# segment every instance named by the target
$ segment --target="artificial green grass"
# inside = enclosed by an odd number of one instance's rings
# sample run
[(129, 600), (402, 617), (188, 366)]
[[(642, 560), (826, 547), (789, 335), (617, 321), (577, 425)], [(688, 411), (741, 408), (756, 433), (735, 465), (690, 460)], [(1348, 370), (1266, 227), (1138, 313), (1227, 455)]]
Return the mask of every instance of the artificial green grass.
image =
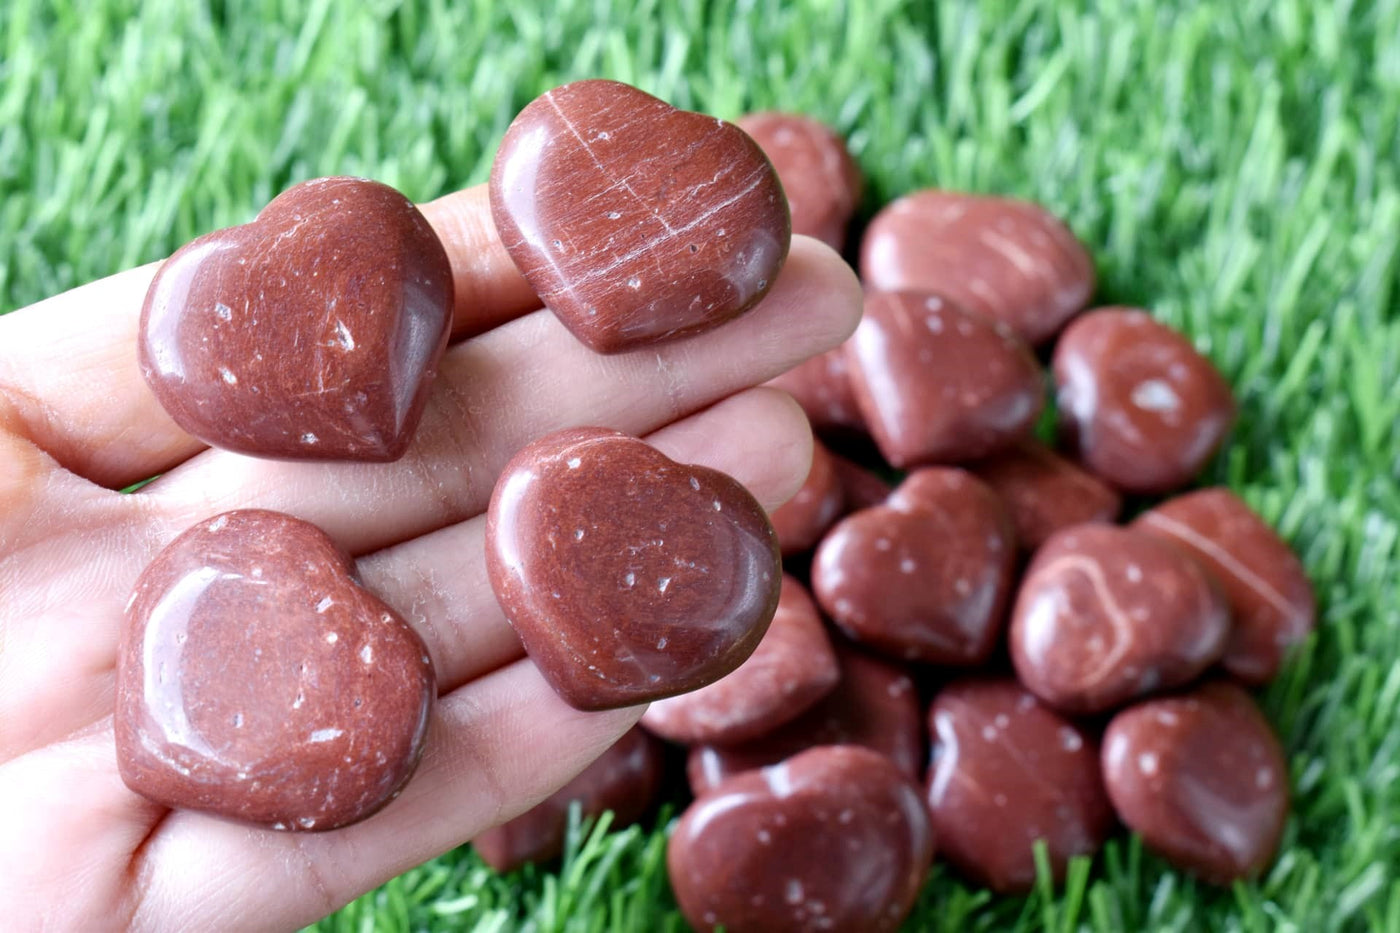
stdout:
[[(380, 178), (420, 200), (482, 179), (510, 117), (539, 91), (579, 76), (607, 76), (633, 82), (680, 105), (728, 116), (773, 106), (815, 114), (845, 132), (870, 182), (866, 212), (897, 194), (929, 184), (1034, 197), (1065, 217), (1099, 260), (1101, 301), (1143, 304), (1192, 335), (1236, 385), (1243, 411), (1231, 445), (1206, 479), (1227, 481), (1295, 543), (1317, 584), (1323, 613), (1317, 638), (1262, 698), (1289, 750), (1296, 801), (1280, 860), (1260, 882), (1217, 891), (1191, 882), (1122, 837), (1064, 887), (1022, 899), (990, 898), (937, 869), (908, 926), (920, 930), (1400, 930), (1400, 346), (1400, 0), (984, 0), (724, 0), (610, 5), (606, 0), (396, 1), (3, 0), (0, 6), (0, 305), (5, 310), (167, 252), (206, 229), (245, 220), (282, 188), (305, 177), (345, 172)], [(683, 927), (665, 886), (663, 831), (635, 829), (576, 840), (562, 870), (495, 877), (465, 848), (408, 873), (321, 924), (324, 930), (658, 931)]]

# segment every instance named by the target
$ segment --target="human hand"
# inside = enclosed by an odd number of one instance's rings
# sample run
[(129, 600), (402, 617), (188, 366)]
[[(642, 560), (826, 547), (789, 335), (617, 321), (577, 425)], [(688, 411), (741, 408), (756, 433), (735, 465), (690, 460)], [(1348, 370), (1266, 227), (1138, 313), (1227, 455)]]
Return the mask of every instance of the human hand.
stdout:
[[(456, 283), (456, 337), (442, 363), (414, 444), (402, 460), (388, 464), (276, 462), (208, 449), (175, 426), (149, 393), (136, 362), (136, 322), (155, 264), (95, 282), (0, 319), (0, 827), (0, 903), (9, 906), (3, 925), (23, 929), (273, 929), (297, 927), (532, 806), (574, 776), (637, 720), (641, 708), (583, 714), (560, 701), (527, 659), (491, 595), (483, 555), (484, 512), (496, 475), (516, 449), (545, 432), (572, 425), (602, 425), (645, 436), (672, 458), (727, 471), (771, 509), (797, 490), (810, 463), (811, 437), (804, 415), (785, 394), (755, 386), (847, 337), (860, 315), (861, 293), (853, 274), (829, 248), (799, 236), (770, 295), (750, 314), (705, 335), (662, 347), (602, 358), (577, 343), (537, 301), (506, 255), (491, 224), (484, 186), (445, 197), (422, 208), (448, 249)], [(154, 805), (125, 788), (117, 771), (112, 726), (117, 638), (124, 605), (139, 572), (175, 535), (211, 515), (245, 506), (275, 509), (315, 522), (358, 559), (362, 581), (415, 625), (433, 656), (440, 692), (423, 762), (402, 796), (364, 823), (323, 834), (278, 833)], [(159, 472), (163, 476), (131, 496), (113, 492)]]

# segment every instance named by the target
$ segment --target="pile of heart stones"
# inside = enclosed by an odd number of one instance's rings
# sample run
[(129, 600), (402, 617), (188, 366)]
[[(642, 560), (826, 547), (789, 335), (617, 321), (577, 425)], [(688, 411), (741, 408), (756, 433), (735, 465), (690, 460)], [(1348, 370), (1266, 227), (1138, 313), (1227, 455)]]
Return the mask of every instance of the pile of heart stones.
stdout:
[[(1183, 491), (1223, 444), (1236, 412), (1229, 385), (1188, 340), (1139, 309), (1087, 308), (1096, 284), (1090, 255), (1059, 220), (1030, 202), (929, 189), (898, 199), (873, 217), (859, 249), (865, 316), (846, 344), (773, 380), (801, 403), (820, 437), (804, 487), (771, 516), (730, 476), (670, 460), (642, 441), (603, 427), (575, 427), (535, 439), (504, 467), (487, 511), (486, 562), (493, 592), (541, 674), (566, 702), (585, 711), (651, 704), (636, 727), (560, 792), (473, 843), (500, 870), (559, 855), (571, 804), (625, 823), (649, 813), (665, 784), (665, 742), (687, 747), (691, 801), (669, 839), (668, 862), (674, 892), (687, 919), (701, 930), (894, 930), (908, 914), (937, 854), (972, 884), (1022, 894), (1037, 880), (1036, 845), (1058, 880), (1072, 857), (1092, 855), (1122, 822), (1171, 863), (1213, 884), (1255, 877), (1272, 862), (1289, 808), (1289, 773), (1279, 741), (1245, 688), (1267, 683), (1314, 626), (1314, 597), (1297, 557), (1243, 501), (1222, 487)], [(421, 756), (437, 687), (428, 651), (409, 623), (357, 580), (354, 561), (321, 530), (287, 514), (245, 509), (206, 519), (173, 541), (141, 575), (125, 614), (118, 671), (117, 754), (126, 784), (152, 800), (289, 831), (334, 829), (371, 816), (403, 790)], [(632, 352), (720, 327), (760, 302), (779, 275), (794, 231), (842, 248), (862, 180), (840, 137), (807, 117), (769, 112), (726, 124), (610, 81), (582, 81), (547, 92), (522, 111), (505, 135), (490, 176), (491, 213), (509, 254), (549, 310), (596, 353)], [(454, 285), (445, 251), (418, 210), (389, 187), (337, 177), (296, 185), (249, 223), (193, 240), (161, 267), (142, 310), (139, 360), (153, 392), (181, 427), (215, 447), (275, 458), (393, 461), (408, 449), (451, 329)], [(1046, 396), (1045, 356), (1057, 404), (1059, 451), (1033, 437)], [(1118, 525), (1124, 497), (1165, 497)]]

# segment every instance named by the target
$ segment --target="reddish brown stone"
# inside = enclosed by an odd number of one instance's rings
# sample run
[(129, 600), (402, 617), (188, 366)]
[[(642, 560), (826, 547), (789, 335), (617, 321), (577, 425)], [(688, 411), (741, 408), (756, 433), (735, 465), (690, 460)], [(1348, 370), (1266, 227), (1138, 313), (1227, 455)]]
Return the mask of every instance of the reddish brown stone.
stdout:
[(849, 377), (844, 345), (814, 357), (770, 381), (767, 385), (787, 391), (805, 411), (813, 427), (818, 430), (842, 432), (865, 432), (865, 425), (854, 396)]
[(696, 689), (727, 675), (749, 657), (767, 630), (779, 600), (781, 569), (776, 537), (762, 508), (738, 482), (716, 470), (675, 463), (640, 440), (604, 428), (574, 428), (547, 435), (517, 453), (498, 479), (488, 510), (487, 561), (492, 590), (542, 675), (567, 702), (580, 709), (593, 710), (635, 705)]
[(167, 546), (141, 574), (126, 610), (118, 656), (115, 732), (119, 770), (128, 787), (156, 803), (249, 821), (281, 830), (329, 830), (369, 817), (399, 793), (419, 762), (436, 687), (431, 662), (421, 639), (399, 615), (357, 583), (353, 561), (317, 527), (278, 512), (247, 510), (226, 513), (192, 527)]
[(861, 254), (861, 276), (870, 288), (888, 291), (920, 291), (941, 294), (965, 308), (1006, 323), (1033, 345), (1046, 341), (1087, 304), (1095, 285), (1094, 267), (1088, 253), (1063, 223), (1039, 206), (1025, 201), (926, 189), (900, 198), (878, 213), (866, 231)]
[(987, 660), (1003, 628), (1016, 551), (1012, 530), (1004, 508), (989, 488), (963, 470), (928, 467), (910, 474), (883, 505), (849, 515), (830, 531), (817, 550), (811, 573), (814, 593), (825, 612), (848, 636), (885, 654), (907, 660), (947, 665), (977, 665)]
[(844, 496), (831, 456), (825, 447), (818, 441), (813, 444), (812, 462), (807, 479), (793, 498), (773, 512), (770, 518), (779, 542), (781, 551), (785, 557), (811, 550), (830, 526), (842, 515), (844, 504)]
[(1257, 877), (1274, 861), (1289, 809), (1288, 768), (1280, 745), (1269, 724), (1247, 693), (1232, 683), (1208, 683), (1188, 693), (1146, 701), (1124, 710), (1111, 721), (1104, 737), (1102, 755), (1106, 787), (1119, 816), (1151, 848), (1179, 868), (1220, 886)]
[(485, 862), (498, 872), (511, 871), (525, 864), (551, 861), (562, 854), (571, 803), (578, 802), (582, 818), (596, 817), (610, 810), (613, 814), (612, 827), (619, 828), (632, 824), (644, 814), (654, 801), (660, 787), (664, 764), (661, 745), (642, 730), (635, 728), (626, 733), (594, 762), (560, 790), (520, 816), (480, 834), (472, 841), (473, 847)]
[(753, 654), (731, 674), (699, 690), (654, 702), (641, 719), (643, 726), (666, 739), (683, 744), (706, 743), (733, 744), (762, 736), (804, 712), (836, 686), (840, 676), (836, 657), (814, 603), (797, 580), (784, 575), (778, 609), (766, 634)]
[(1134, 698), (1190, 682), (1221, 657), (1229, 631), (1229, 613), (1218, 586), (1196, 562), (1171, 545), (1139, 531), (1100, 524), (1076, 526), (1056, 533), (1038, 550), (1027, 571), (1013, 611), (1010, 633), (1011, 655), (1021, 681), (1044, 702), (1072, 714), (1108, 711)]
[(506, 131), (489, 179), (492, 214), (508, 253), (540, 298), (580, 340), (599, 353), (617, 352), (699, 333), (739, 316), (758, 302), (773, 284), (788, 252), (790, 229), (788, 208), (779, 179), (758, 145), (738, 127), (712, 117), (680, 110), (625, 83), (586, 79), (550, 90), (526, 107)]
[(999, 893), (1024, 894), (1031, 890), (1037, 878), (1033, 844), (1043, 839), (1055, 879), (1062, 880), (1070, 857), (1096, 853), (1116, 823), (1101, 777), (1098, 744), (1090, 734), (1040, 703), (1015, 681), (960, 681), (940, 691), (931, 708), (929, 723), (933, 746), (928, 785), (929, 806), (942, 855), (974, 881)]
[(762, 737), (744, 743), (724, 746), (704, 745), (693, 748), (688, 759), (688, 776), (693, 793), (700, 794), (734, 775), (776, 763), (818, 745), (860, 745), (885, 755), (906, 775), (916, 781), (922, 771), (924, 747), (922, 716), (914, 683), (901, 667), (865, 655), (851, 647), (836, 645), (841, 678), (835, 689), (802, 715)]
[(843, 247), (847, 226), (860, 199), (862, 184), (860, 172), (841, 137), (822, 123), (806, 116), (776, 112), (764, 112), (742, 116), (736, 124), (751, 136), (771, 161), (783, 187), (791, 212), (793, 233), (816, 237), (839, 251)]
[(859, 747), (823, 747), (807, 751), (773, 767), (737, 777), (696, 800), (678, 824), (668, 844), (668, 867), (673, 889), (685, 918), (698, 930), (710, 931), (721, 925), (730, 933), (776, 933), (820, 930), (873, 933), (898, 929), (922, 887), (934, 850), (927, 812), (915, 787), (886, 758)]
[(1155, 320), (1142, 310), (1106, 307), (1085, 315), (1068, 328), (1056, 346), (1053, 362), (1063, 440), (1089, 470), (1121, 489), (1137, 493), (1164, 493), (1180, 487), (1195, 477), (1222, 444), (1235, 418), (1235, 404), (1229, 385), (1209, 361), (1180, 334)]
[(901, 468), (917, 464), (952, 463), (983, 457), (1004, 448), (1031, 431), (1044, 403), (1043, 372), (1027, 345), (1004, 324), (966, 310), (935, 294), (867, 292), (863, 317), (854, 336), (845, 344), (852, 387), (866, 425), (887, 461)]
[(1302, 564), (1283, 540), (1237, 496), (1222, 487), (1189, 493), (1170, 500), (1139, 517), (1132, 527), (1172, 542), (1205, 566), (1221, 584), (1235, 620), (1221, 665), (1232, 675), (1251, 684), (1263, 684), (1274, 677), (1290, 649), (1305, 640), (1315, 625), (1316, 609), (1313, 591)]
[(1078, 524), (1115, 521), (1121, 508), (1121, 499), (1118, 493), (1095, 477), (1033, 440), (1024, 440), (998, 455), (971, 465), (969, 469), (996, 492), (1005, 504), (1015, 527), (1017, 539), (1024, 550), (1033, 551), (1057, 531)]
[(296, 185), (272, 201), (252, 223), (205, 234), (181, 248), (162, 265), (147, 294), (141, 315), (138, 350), (143, 374), (160, 404), (184, 430), (210, 445), (260, 457), (394, 461), (408, 448), (426, 400), (428, 387), (448, 339), (453, 309), (452, 274), (444, 248), (418, 209), (393, 188), (358, 178), (323, 178)]
[(841, 484), (847, 511), (857, 511), (882, 504), (894, 489), (888, 482), (872, 471), (840, 456), (832, 454), (832, 460), (834, 469)]

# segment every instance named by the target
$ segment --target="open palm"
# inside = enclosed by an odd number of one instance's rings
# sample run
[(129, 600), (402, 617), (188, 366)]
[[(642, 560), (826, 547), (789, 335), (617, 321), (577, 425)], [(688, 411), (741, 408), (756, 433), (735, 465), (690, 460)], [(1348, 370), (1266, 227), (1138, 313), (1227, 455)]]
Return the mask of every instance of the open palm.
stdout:
[[(603, 425), (646, 436), (670, 457), (730, 472), (771, 509), (797, 490), (810, 463), (811, 438), (803, 413), (782, 393), (753, 386), (838, 343), (856, 326), (862, 300), (853, 274), (830, 249), (800, 236), (773, 291), (754, 312), (711, 333), (664, 347), (602, 358), (578, 344), (537, 301), (504, 252), (490, 222), (484, 189), (477, 187), (423, 206), (452, 260), (457, 294), (455, 332), (412, 449), (392, 465), (267, 462), (203, 447), (162, 412), (140, 377), (135, 351), (139, 309), (154, 265), (96, 282), (0, 319), (0, 827), (0, 904), (17, 905), (0, 925), (22, 929), (280, 929), (305, 924), (411, 867), (530, 807), (566, 782), (635, 722), (641, 709), (582, 714), (559, 701), (527, 659), (491, 595), (483, 556), (484, 511), (496, 476), (514, 451), (543, 433), (571, 425)], [(118, 775), (112, 729), (117, 638), (124, 604), (141, 569), (183, 529), (218, 512), (245, 506), (277, 509), (315, 522), (358, 559), (361, 579), (413, 624), (429, 647), (439, 679), (439, 699), (419, 773), (399, 799), (364, 823), (326, 834), (282, 834), (152, 804), (128, 790)], [(113, 491), (155, 474), (163, 475), (131, 496)]]

